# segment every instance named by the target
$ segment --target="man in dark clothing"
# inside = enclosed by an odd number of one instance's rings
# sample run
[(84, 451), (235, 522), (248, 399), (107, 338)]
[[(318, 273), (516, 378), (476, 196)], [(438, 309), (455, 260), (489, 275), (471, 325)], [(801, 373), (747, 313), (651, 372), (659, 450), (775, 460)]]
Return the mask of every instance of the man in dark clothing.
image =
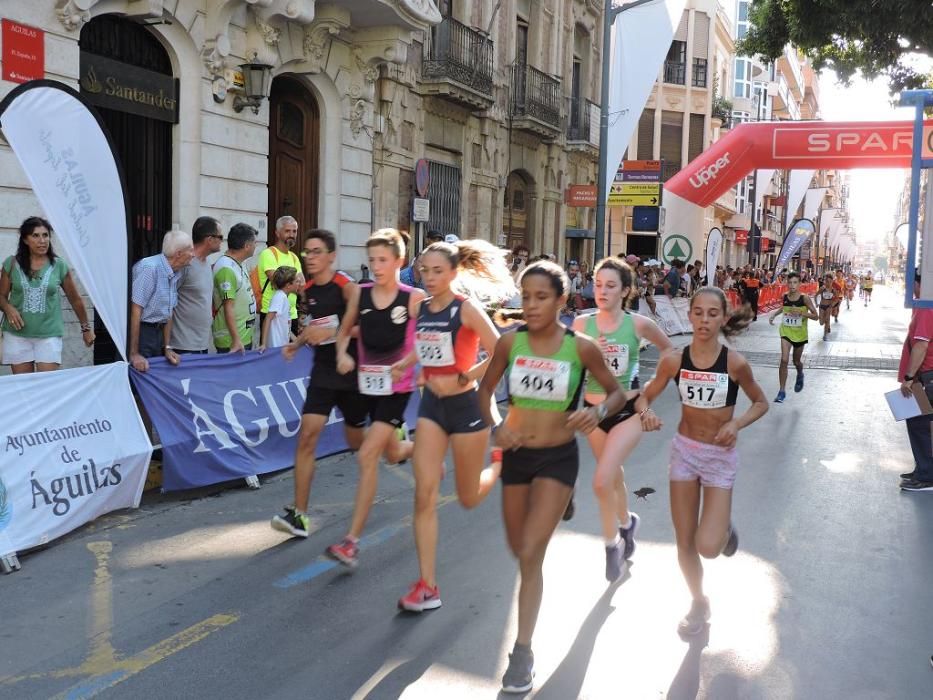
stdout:
[(685, 265), (683, 261), (676, 259), (671, 262), (671, 268), (665, 277), (662, 285), (667, 296), (672, 299), (678, 296), (680, 290), (683, 282), (682, 278)]

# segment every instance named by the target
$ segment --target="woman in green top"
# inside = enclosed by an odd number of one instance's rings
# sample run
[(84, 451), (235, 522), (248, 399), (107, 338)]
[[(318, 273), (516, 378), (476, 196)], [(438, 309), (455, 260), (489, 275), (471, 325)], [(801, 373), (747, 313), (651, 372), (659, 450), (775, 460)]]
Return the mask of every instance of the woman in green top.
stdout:
[[(631, 558), (635, 549), (635, 536), (639, 523), (638, 515), (628, 510), (623, 464), (638, 444), (642, 435), (641, 418), (629, 420), (635, 416), (634, 402), (638, 395), (638, 364), (641, 338), (645, 338), (656, 346), (662, 355), (672, 349), (671, 342), (655, 322), (644, 316), (628, 312), (625, 307), (635, 292), (635, 276), (629, 265), (617, 258), (609, 257), (597, 263), (595, 281), (596, 314), (576, 317), (573, 328), (597, 340), (610, 370), (626, 397), (627, 402), (621, 411), (609, 415), (587, 436), (598, 465), (593, 480), (593, 488), (599, 505), (606, 552), (606, 579), (611, 582), (621, 578), (623, 571), (623, 562)], [(585, 405), (600, 405), (605, 400), (605, 391), (591, 374), (586, 381)]]
[(93, 345), (95, 336), (89, 323), (86, 310), (67, 264), (54, 253), (51, 242), (51, 224), (41, 217), (29, 217), (21, 225), (17, 252), (3, 263), (0, 273), (0, 310), (4, 317), (2, 328), (4, 341), (2, 363), (11, 365), (14, 374), (56, 370), (61, 364), (62, 339), (64, 328), (59, 288), (63, 289), (81, 325), (83, 339), (86, 346)]
[[(510, 408), (504, 422), (495, 428), (494, 441), (502, 450), (503, 513), (509, 547), (519, 561), (521, 578), (519, 593), (518, 634), (502, 686), (504, 692), (525, 692), (533, 685), (533, 656), (530, 646), (543, 592), (542, 566), (548, 543), (569, 502), (578, 471), (578, 455), (574, 432), (590, 433), (604, 417), (619, 410), (624, 402), (624, 394), (608, 369), (597, 344), (592, 339), (577, 334), (559, 322), (557, 316), (568, 300), (569, 280), (561, 268), (550, 262), (537, 262), (524, 269), (520, 281), (524, 325), (500, 337), (479, 389), (479, 405), (486, 423), (492, 426), (491, 403), (497, 383), (508, 370), (509, 378)], [(577, 409), (584, 371), (590, 371), (607, 395), (605, 402), (595, 407)]]

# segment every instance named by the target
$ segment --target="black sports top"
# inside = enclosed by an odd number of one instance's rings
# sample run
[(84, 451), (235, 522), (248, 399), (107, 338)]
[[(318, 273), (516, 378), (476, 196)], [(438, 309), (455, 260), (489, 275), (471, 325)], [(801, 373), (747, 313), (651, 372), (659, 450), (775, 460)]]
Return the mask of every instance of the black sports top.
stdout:
[[(373, 284), (361, 284), (359, 306), (359, 334), (360, 338), (359, 365), (389, 366), (403, 359), (414, 347), (414, 337), (415, 319), (409, 316), (409, 307), (412, 288), (400, 284), (395, 298), (385, 309), (379, 309), (375, 306), (372, 294)], [(400, 380), (393, 383), (393, 390), (397, 393), (413, 391), (414, 385), (414, 366), (407, 368)]]
[[(342, 320), (346, 310), (346, 303), (343, 296), (343, 288), (353, 280), (343, 272), (337, 271), (331, 281), (322, 285), (316, 285), (311, 279), (305, 284), (305, 293), (304, 310), (309, 319), (309, 325), (333, 328), (335, 332)], [(314, 362), (311, 373), (312, 385), (323, 388), (346, 388), (352, 390), (356, 388), (356, 379), (355, 372), (347, 375), (338, 375), (336, 371), (336, 347), (333, 340), (314, 347)], [(357, 355), (355, 339), (351, 339), (347, 352), (356, 360)]]
[(697, 368), (690, 357), (689, 346), (685, 346), (682, 352), (681, 367), (674, 380), (679, 388), (681, 402), (685, 405), (701, 409), (714, 409), (733, 406), (737, 403), (738, 385), (728, 374), (728, 348), (724, 345), (715, 363), (709, 368)]

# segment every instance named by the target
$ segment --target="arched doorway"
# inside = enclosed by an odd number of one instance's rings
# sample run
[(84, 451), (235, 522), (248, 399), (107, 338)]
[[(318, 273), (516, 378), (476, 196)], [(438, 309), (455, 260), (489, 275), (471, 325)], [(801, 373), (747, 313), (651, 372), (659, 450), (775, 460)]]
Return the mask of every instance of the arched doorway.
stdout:
[[(174, 78), (170, 57), (155, 35), (139, 23), (114, 15), (102, 15), (91, 20), (81, 30), (79, 45), (80, 51), (79, 82), (81, 95), (97, 109), (108, 131), (125, 178), (130, 227), (130, 263), (160, 252), (163, 235), (172, 227), (172, 128), (178, 121), (178, 81)], [(109, 335), (99, 318), (95, 318), (94, 363), (104, 363), (116, 360), (117, 354)], [(132, 99), (146, 93), (147, 100)]]
[(293, 216), (299, 223), (299, 240), (297, 245), (302, 245), (304, 232), (317, 226), (318, 200), (320, 119), (316, 101), (307, 87), (295, 77), (284, 75), (273, 79), (270, 99), (268, 215), (270, 230), (278, 218), (285, 215)]
[(509, 174), (504, 195), (504, 206), (503, 227), (506, 237), (506, 245), (510, 251), (519, 245), (524, 245), (531, 250), (531, 242), (528, 235), (531, 218), (531, 196), (533, 192), (529, 179), (519, 171), (514, 171)]

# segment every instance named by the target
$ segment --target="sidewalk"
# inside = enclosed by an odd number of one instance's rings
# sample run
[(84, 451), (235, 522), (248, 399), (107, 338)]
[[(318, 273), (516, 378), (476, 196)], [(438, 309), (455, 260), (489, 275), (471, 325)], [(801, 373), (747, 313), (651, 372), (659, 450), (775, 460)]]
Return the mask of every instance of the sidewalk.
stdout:
[[(848, 310), (843, 303), (838, 325), (834, 323), (829, 340), (822, 341), (822, 328), (814, 321), (809, 321), (810, 340), (804, 352), (803, 361), (805, 368), (877, 370), (887, 372), (896, 372), (911, 311), (904, 309), (900, 290), (879, 285), (874, 288), (873, 298), (868, 308), (856, 297)], [(780, 363), (779, 319), (773, 326), (768, 323), (768, 313), (761, 313), (758, 320), (733, 340), (732, 345), (754, 364), (776, 366)], [(656, 363), (658, 355), (656, 348), (650, 348), (641, 355), (646, 364)], [(681, 348), (690, 343), (690, 335), (671, 337), (674, 347)]]

